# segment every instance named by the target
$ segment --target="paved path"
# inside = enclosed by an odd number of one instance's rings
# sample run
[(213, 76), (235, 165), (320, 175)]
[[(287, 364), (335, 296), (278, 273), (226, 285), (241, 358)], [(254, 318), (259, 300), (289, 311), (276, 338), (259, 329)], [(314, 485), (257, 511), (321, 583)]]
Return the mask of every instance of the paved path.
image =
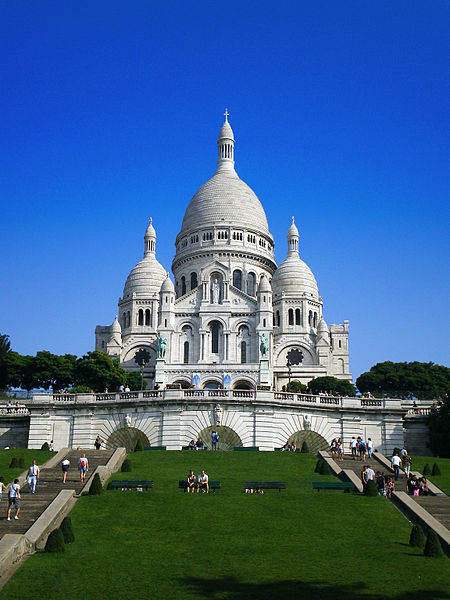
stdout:
[[(80, 451), (70, 450), (67, 454), (70, 464), (66, 483), (62, 484), (62, 473), (60, 464), (52, 468), (42, 468), (36, 488), (35, 494), (30, 493), (26, 484), (21, 487), (21, 510), (18, 520), (7, 521), (6, 516), (8, 505), (7, 494), (4, 495), (0, 505), (0, 539), (6, 533), (25, 533), (54, 499), (62, 489), (74, 490), (75, 494), (79, 494), (84, 484), (80, 482), (79, 474), (77, 466)], [(92, 476), (97, 466), (106, 464), (113, 452), (108, 450), (89, 450), (84, 451), (89, 462), (89, 469), (86, 480)]]

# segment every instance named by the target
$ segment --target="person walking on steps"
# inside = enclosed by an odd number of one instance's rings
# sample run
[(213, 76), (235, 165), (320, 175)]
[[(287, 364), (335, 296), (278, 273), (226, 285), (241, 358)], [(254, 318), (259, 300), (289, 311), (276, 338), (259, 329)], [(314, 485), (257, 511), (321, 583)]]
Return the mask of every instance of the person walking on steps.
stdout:
[(66, 456), (62, 461), (61, 463), (62, 473), (62, 481), (64, 485), (66, 482), (67, 477), (67, 473), (69, 469), (70, 465), (70, 462)]
[(20, 487), (18, 478), (16, 478), (9, 488), (9, 499), (7, 515), (7, 520), (10, 521), (11, 519), (11, 512), (14, 507), (15, 513), (14, 519), (18, 521), (18, 516), (20, 512)]
[(88, 472), (88, 460), (85, 455), (84, 452), (79, 459), (78, 462), (78, 467), (80, 474), (80, 480), (81, 482), (85, 481), (87, 470)]
[(29, 467), (27, 476), (27, 480), (28, 486), (30, 493), (35, 494), (37, 480), (39, 479), (40, 471), (39, 467), (36, 465), (36, 461), (34, 460), (33, 459), (32, 465)]

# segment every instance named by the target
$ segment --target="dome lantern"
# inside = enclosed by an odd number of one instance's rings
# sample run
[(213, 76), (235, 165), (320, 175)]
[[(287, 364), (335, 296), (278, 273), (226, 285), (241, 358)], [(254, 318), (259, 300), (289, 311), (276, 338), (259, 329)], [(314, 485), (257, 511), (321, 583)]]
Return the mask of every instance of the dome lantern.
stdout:
[(234, 136), (233, 131), (228, 121), (229, 114), (227, 108), (224, 114), (225, 120), (219, 132), (218, 142), (218, 171), (229, 170), (234, 171)]
[(294, 216), (292, 216), (292, 221), (291, 225), (288, 230), (287, 236), (288, 244), (288, 256), (299, 255), (299, 233), (297, 228), (294, 222)]
[(145, 245), (144, 256), (150, 253), (155, 254), (156, 237), (156, 233), (154, 228), (152, 224), (152, 217), (149, 218), (149, 224), (144, 237)]

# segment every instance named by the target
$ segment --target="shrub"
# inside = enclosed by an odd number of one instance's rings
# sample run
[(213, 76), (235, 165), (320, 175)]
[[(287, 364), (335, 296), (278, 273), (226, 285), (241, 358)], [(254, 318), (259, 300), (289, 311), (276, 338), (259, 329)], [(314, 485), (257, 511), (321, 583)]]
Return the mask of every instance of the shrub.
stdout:
[(432, 472), (431, 474), (435, 476), (440, 476), (441, 474), (441, 472), (438, 464), (436, 463), (434, 463), (432, 468)]
[(135, 447), (135, 452), (139, 451), (143, 451), (144, 447), (141, 439), (138, 439), (138, 440)]
[(401, 449), (397, 447), (396, 446), (393, 450), (393, 457), (396, 453), (399, 456), (401, 456)]
[(309, 453), (309, 449), (308, 445), (306, 441), (304, 441), (301, 447), (301, 453)]
[(330, 470), (328, 463), (324, 460), (322, 460), (322, 462), (320, 466), (320, 474), (324, 475), (328, 475), (331, 473)]
[(369, 480), (365, 486), (364, 490), (364, 494), (367, 496), (376, 496), (378, 495), (378, 491), (377, 486), (375, 480), (371, 479), (373, 480)]
[(419, 547), (423, 547), (425, 543), (426, 538), (422, 528), (420, 525), (413, 525), (411, 532), (409, 541), (409, 545)]
[(316, 473), (320, 473), (321, 465), (323, 461), (320, 457), (317, 461), (314, 471)]
[(129, 459), (125, 459), (123, 463), (122, 462), (121, 471), (124, 472), (131, 472), (132, 470), (131, 463)]
[(41, 450), (49, 451), (49, 446), (48, 442), (44, 442), (41, 447)]
[(439, 538), (434, 530), (430, 529), (427, 538), (424, 550), (424, 555), (428, 557), (439, 557), (443, 556), (443, 551), (440, 542)]
[(95, 473), (92, 483), (89, 490), (89, 494), (92, 495), (98, 495), (102, 493), (103, 489), (100, 479), (99, 474)]
[(288, 391), (294, 393), (300, 392), (301, 393), (305, 392), (307, 388), (308, 387), (300, 382), (300, 381), (295, 380), (290, 383), (290, 384)]
[(61, 529), (54, 529), (50, 534), (47, 540), (45, 547), (45, 552), (64, 552), (65, 550), (64, 537)]
[(431, 475), (431, 469), (429, 464), (427, 463), (426, 463), (423, 468), (422, 473), (424, 475)]
[(9, 468), (17, 468), (18, 466), (18, 461), (16, 457), (13, 457), (10, 463)]
[(25, 461), (23, 457), (20, 457), (18, 460), (17, 466), (20, 468), (26, 469), (25, 468)]
[(75, 538), (70, 517), (65, 517), (62, 522), (60, 526), (60, 529), (63, 535), (64, 540), (65, 544), (74, 542)]
[(91, 392), (91, 388), (90, 390), (89, 386), (83, 385), (77, 385), (75, 386), (74, 386), (68, 390), (70, 394), (78, 394), (89, 393)]

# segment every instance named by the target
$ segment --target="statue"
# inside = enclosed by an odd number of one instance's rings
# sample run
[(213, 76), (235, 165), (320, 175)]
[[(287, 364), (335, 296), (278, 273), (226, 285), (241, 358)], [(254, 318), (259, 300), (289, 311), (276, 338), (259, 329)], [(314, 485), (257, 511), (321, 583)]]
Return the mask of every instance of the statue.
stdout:
[(303, 424), (304, 430), (311, 430), (311, 421), (306, 414), (303, 419)]
[(222, 412), (222, 408), (220, 404), (216, 404), (216, 405), (214, 408), (215, 425), (218, 426), (220, 426), (221, 422)]
[(161, 359), (164, 359), (166, 354), (166, 350), (167, 342), (166, 338), (165, 338), (158, 333), (157, 334), (157, 357)]
[(131, 427), (131, 419), (130, 415), (126, 414), (124, 418), (124, 423), (125, 427)]
[(220, 289), (220, 284), (218, 279), (214, 278), (213, 282), (211, 287), (212, 301), (213, 304), (217, 304), (219, 303)]
[(260, 335), (260, 350), (262, 358), (266, 358), (268, 353), (268, 339), (267, 337), (264, 333)]

